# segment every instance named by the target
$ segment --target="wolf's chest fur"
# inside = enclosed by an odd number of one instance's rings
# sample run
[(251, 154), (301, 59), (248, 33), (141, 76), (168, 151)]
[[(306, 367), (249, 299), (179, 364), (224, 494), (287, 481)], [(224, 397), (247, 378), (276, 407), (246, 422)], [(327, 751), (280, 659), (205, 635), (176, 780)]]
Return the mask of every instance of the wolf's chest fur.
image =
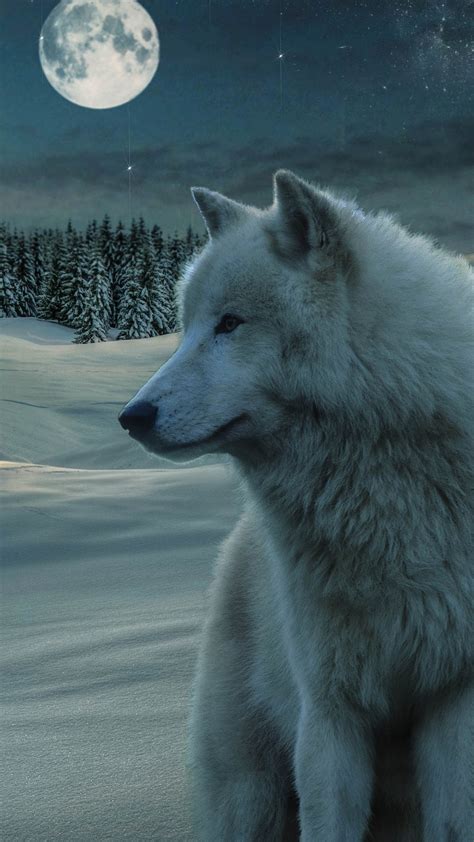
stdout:
[(455, 578), (429, 577), (425, 571), (425, 587), (419, 588), (415, 578), (412, 583), (375, 573), (373, 567), (342, 558), (331, 559), (326, 546), (314, 551), (298, 552), (298, 540), (282, 545), (280, 531), (275, 527), (266, 566), (267, 583), (272, 588), (275, 608), (273, 616), (266, 610), (265, 615), (272, 627), (269, 636), (278, 641), (281, 661), (273, 670), (274, 677), (286, 672), (301, 701), (305, 696), (321, 705), (333, 715), (351, 708), (366, 715), (372, 723), (402, 725), (407, 722), (428, 693), (436, 692), (452, 681), (468, 660), (468, 645), (463, 652), (458, 643), (469, 638), (467, 607), (467, 595)]
[[(410, 430), (405, 437), (394, 431), (377, 442), (364, 442), (363, 436), (333, 440), (322, 430), (310, 460), (291, 467), (283, 452), (284, 472), (274, 460), (266, 475), (253, 472), (248, 476), (254, 497), (256, 532), (263, 533), (267, 559), (266, 574), (275, 593), (275, 610), (280, 618), (273, 632), (281, 638), (284, 656), (300, 696), (316, 700), (333, 714), (351, 707), (367, 715), (374, 724), (402, 716), (429, 694), (435, 694), (470, 669), (473, 645), (470, 622), (473, 593), (467, 553), (470, 511), (466, 495), (469, 468), (450, 447), (450, 438), (438, 448), (436, 463), (430, 457), (442, 434), (435, 426), (430, 437), (421, 430)], [(404, 449), (409, 435), (413, 440), (411, 460)], [(297, 432), (299, 439), (306, 433), (303, 425)]]

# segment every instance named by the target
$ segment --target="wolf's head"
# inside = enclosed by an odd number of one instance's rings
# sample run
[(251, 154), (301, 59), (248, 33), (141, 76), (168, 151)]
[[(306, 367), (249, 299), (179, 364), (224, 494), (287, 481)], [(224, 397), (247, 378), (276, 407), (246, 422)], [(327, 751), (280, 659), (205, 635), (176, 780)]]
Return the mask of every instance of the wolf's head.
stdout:
[(192, 188), (192, 193), (208, 229), (209, 243), (185, 272), (178, 285), (179, 315), (183, 338), (176, 352), (130, 401), (119, 416), (121, 424), (148, 450), (177, 461), (193, 459), (207, 452), (228, 452), (246, 459), (264, 457), (283, 444), (296, 409), (305, 405), (314, 413), (334, 409), (346, 391), (349, 365), (348, 342), (348, 314), (350, 287), (356, 273), (347, 234), (363, 215), (353, 203), (339, 200), (283, 169), (274, 175), (274, 203), (266, 211), (246, 206), (205, 188)]

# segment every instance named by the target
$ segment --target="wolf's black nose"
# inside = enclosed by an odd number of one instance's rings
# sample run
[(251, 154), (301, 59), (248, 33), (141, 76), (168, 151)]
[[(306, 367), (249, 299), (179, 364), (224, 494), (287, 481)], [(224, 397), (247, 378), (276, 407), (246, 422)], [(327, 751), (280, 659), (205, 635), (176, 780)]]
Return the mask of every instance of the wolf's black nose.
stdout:
[(138, 437), (147, 433), (153, 426), (157, 412), (157, 407), (145, 401), (137, 401), (126, 406), (119, 415), (118, 419), (122, 427), (130, 432), (131, 435)]

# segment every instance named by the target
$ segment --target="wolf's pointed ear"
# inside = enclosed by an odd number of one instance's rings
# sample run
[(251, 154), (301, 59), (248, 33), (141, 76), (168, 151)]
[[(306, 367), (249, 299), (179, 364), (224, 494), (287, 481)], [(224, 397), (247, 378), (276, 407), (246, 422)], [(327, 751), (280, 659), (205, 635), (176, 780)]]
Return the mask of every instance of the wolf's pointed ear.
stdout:
[(337, 221), (335, 212), (326, 196), (311, 185), (288, 170), (278, 170), (274, 176), (274, 201), (278, 209), (277, 229), (274, 233), (274, 244), (280, 256), (287, 259), (304, 258), (313, 253), (315, 257), (315, 262), (322, 262), (327, 265), (336, 245)]
[(193, 198), (197, 205), (206, 225), (210, 237), (212, 238), (218, 235), (228, 227), (234, 224), (244, 220), (247, 214), (245, 206), (216, 192), (203, 187), (192, 187), (191, 191)]

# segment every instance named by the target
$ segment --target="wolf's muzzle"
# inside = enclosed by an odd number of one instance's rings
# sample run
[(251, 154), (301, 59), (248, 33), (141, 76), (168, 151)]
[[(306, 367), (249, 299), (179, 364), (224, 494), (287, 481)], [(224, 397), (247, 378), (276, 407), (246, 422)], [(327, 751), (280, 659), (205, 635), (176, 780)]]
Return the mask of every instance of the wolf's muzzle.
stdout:
[(153, 427), (157, 413), (157, 407), (145, 401), (132, 402), (127, 404), (118, 417), (119, 422), (124, 429), (128, 430), (132, 437), (139, 439), (151, 431)]

